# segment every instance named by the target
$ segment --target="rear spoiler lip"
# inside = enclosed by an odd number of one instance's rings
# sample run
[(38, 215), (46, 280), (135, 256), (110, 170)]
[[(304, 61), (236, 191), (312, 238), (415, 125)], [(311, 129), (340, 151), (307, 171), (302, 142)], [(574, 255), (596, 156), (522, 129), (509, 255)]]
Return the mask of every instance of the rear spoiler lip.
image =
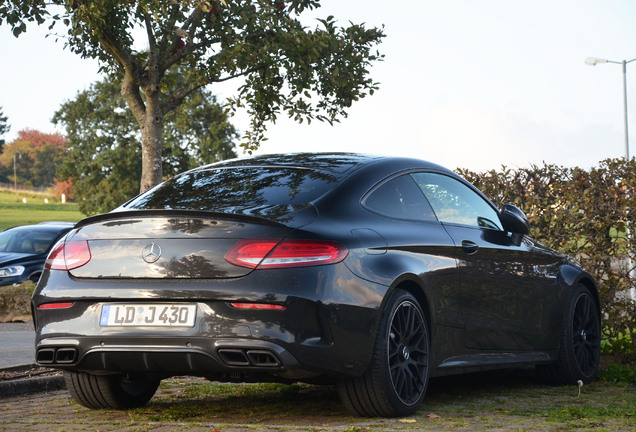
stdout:
[(77, 229), (92, 224), (111, 220), (133, 218), (170, 217), (186, 217), (208, 219), (220, 219), (241, 222), (247, 222), (263, 224), (275, 226), (286, 226), (285, 224), (271, 220), (254, 216), (216, 212), (212, 212), (196, 210), (148, 209), (150, 210), (139, 210), (117, 211), (87, 217), (77, 222), (74, 228)]

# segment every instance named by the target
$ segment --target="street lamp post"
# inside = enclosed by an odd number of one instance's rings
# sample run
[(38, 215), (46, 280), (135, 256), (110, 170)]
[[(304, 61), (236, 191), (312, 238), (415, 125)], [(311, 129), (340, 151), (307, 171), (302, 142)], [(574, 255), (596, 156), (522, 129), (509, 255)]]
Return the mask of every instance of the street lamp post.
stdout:
[(627, 89), (626, 68), (627, 64), (636, 61), (636, 58), (629, 60), (615, 61), (604, 59), (589, 57), (585, 59), (585, 63), (588, 65), (594, 66), (598, 64), (609, 63), (620, 64), (622, 65), (623, 79), (623, 95), (624, 117), (625, 148), (625, 157), (628, 162), (630, 159), (629, 147), (628, 124), (627, 95)]
[[(623, 96), (624, 118), (625, 148), (625, 157), (626, 163), (630, 161), (629, 145), (628, 126), (627, 94), (627, 89), (626, 68), (627, 64), (636, 61), (636, 58), (629, 60), (615, 61), (604, 59), (588, 57), (584, 60), (587, 65), (594, 66), (598, 64), (608, 63), (621, 64), (622, 66), (623, 80)], [(628, 254), (627, 263), (629, 271), (628, 275), (632, 280), (636, 279), (636, 269), (630, 256)], [(636, 287), (633, 286), (629, 288), (629, 294), (632, 300), (636, 301)], [(629, 249), (631, 240), (630, 227), (629, 221), (628, 220), (626, 235)], [(629, 188), (627, 191), (629, 195)]]

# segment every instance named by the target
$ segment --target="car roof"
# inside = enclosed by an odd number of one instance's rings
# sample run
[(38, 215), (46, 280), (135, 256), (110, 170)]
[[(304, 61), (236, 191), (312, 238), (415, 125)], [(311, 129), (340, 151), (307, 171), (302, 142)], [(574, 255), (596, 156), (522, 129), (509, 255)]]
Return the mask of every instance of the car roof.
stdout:
[(36, 225), (49, 225), (68, 226), (72, 227), (76, 224), (75, 222), (59, 221), (42, 221), (44, 222), (40, 222)]
[(188, 172), (202, 171), (209, 169), (241, 167), (286, 167), (303, 168), (329, 172), (334, 174), (347, 175), (364, 166), (375, 164), (387, 165), (393, 166), (397, 169), (405, 169), (405, 167), (424, 168), (449, 171), (440, 166), (423, 160), (409, 158), (344, 152), (324, 153), (300, 152), (302, 153), (276, 154), (270, 154), (226, 160), (196, 168)]
[(38, 231), (42, 232), (43, 231), (58, 232), (64, 230), (70, 230), (74, 225), (74, 223), (61, 222), (61, 223), (42, 224), (32, 225), (25, 225), (13, 227), (7, 229), (4, 231)]

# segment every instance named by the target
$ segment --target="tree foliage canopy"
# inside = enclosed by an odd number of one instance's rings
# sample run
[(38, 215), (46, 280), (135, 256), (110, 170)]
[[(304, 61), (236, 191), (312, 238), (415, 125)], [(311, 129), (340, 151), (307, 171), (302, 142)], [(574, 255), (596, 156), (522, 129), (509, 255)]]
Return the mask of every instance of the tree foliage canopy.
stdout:
[[(88, 90), (78, 93), (74, 100), (65, 102), (54, 115), (53, 122), (64, 126), (68, 140), (68, 153), (58, 172), (58, 179), (71, 179), (74, 186), (74, 199), (80, 204), (80, 211), (87, 214), (109, 211), (138, 194), (141, 165), (140, 130), (118, 89), (118, 83), (111, 77), (92, 85)], [(228, 121), (227, 115), (209, 91), (202, 88), (190, 94), (180, 106), (165, 117), (164, 126), (163, 172), (169, 176), (203, 164), (229, 158), (236, 157), (233, 141), (237, 138), (237, 131)]]
[[(27, 30), (26, 22), (48, 23), (50, 29), (60, 22), (67, 26), (66, 45), (81, 56), (99, 59), (103, 70), (121, 78), (121, 91), (142, 132), (143, 161), (141, 189), (144, 190), (161, 181), (161, 146), (164, 116), (178, 107), (189, 94), (204, 86), (239, 78), (240, 86), (230, 105), (232, 109), (245, 108), (251, 117), (251, 128), (245, 132), (243, 146), (248, 150), (255, 149), (265, 138), (266, 125), (284, 113), (298, 121), (318, 120), (332, 122), (346, 116), (346, 109), (355, 101), (372, 93), (378, 86), (369, 76), (370, 65), (383, 57), (374, 48), (384, 36), (382, 29), (353, 24), (339, 28), (332, 16), (322, 19), (313, 30), (302, 24), (300, 14), (320, 6), (319, 0), (9, 0), (0, 5), (0, 22), (8, 22), (16, 36)], [(183, 80), (171, 81), (169, 72), (176, 66), (181, 68)]]

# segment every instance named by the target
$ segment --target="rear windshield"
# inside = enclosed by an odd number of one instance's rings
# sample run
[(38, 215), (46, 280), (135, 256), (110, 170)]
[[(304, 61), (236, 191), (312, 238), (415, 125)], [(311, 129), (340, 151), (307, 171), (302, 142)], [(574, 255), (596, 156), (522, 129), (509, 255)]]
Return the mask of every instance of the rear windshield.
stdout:
[(170, 209), (211, 211), (229, 213), (251, 214), (264, 216), (268, 213), (267, 209), (277, 209), (276, 213), (280, 215), (281, 207), (291, 211), (302, 208), (335, 186), (338, 179), (333, 175), (308, 169), (271, 167), (241, 167), (239, 168), (220, 168), (186, 173), (171, 179), (137, 197), (125, 205), (120, 209)]

